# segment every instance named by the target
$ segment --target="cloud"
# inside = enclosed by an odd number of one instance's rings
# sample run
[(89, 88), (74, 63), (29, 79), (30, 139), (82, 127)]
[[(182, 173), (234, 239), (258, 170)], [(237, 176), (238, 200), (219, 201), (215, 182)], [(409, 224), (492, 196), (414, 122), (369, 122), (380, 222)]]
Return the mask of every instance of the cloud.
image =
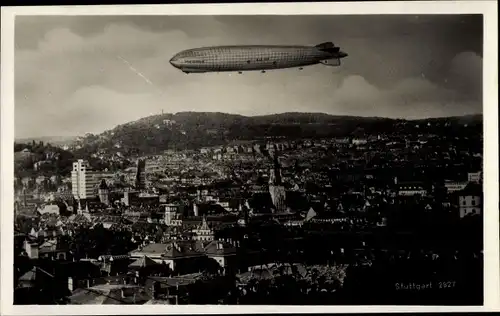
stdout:
[[(411, 22), (403, 33), (391, 24), (376, 23), (374, 16), (367, 19), (344, 17), (334, 20), (327, 16), (287, 18), (249, 17), (233, 21), (234, 17), (197, 17), (189, 23), (185, 17), (117, 17), (106, 19), (95, 17), (72, 19), (65, 18), (59, 23), (48, 23), (47, 19), (25, 24), (16, 24), (16, 34), (31, 34), (26, 28), (40, 26), (40, 37), (26, 37), (22, 48), (17, 48), (15, 57), (16, 137), (39, 135), (61, 136), (103, 131), (122, 123), (155, 113), (187, 111), (219, 111), (251, 115), (293, 111), (312, 111), (336, 114), (400, 117), (415, 117), (453, 115), (481, 112), (482, 62), (481, 56), (471, 51), (450, 52), (441, 34), (429, 36), (417, 28), (429, 29), (429, 22)], [(176, 53), (187, 48), (212, 45), (238, 44), (313, 44), (332, 39), (335, 29), (335, 41), (347, 49), (349, 54), (342, 67), (332, 68), (319, 65), (307, 67), (302, 71), (291, 69), (265, 73), (185, 75), (169, 65), (168, 60)], [(122, 57), (155, 85), (150, 85), (117, 56)], [(447, 27), (437, 28), (436, 34)]]
[(469, 97), (476, 100), (482, 100), (482, 92), (483, 82), (482, 74), (483, 64), (482, 57), (473, 52), (462, 52), (455, 56), (451, 62), (451, 65), (448, 82), (455, 90), (464, 92)]

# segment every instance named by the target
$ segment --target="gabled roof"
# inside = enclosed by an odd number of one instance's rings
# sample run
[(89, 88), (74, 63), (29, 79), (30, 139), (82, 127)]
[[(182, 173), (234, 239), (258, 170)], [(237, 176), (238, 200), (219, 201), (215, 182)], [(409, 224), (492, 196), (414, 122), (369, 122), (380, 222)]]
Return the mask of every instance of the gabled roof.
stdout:
[(129, 258), (129, 255), (102, 255), (97, 259), (100, 261), (110, 261), (125, 260)]
[(19, 279), (19, 281), (25, 281), (34, 282), (36, 279), (37, 269), (35, 266), (34, 268), (22, 275)]
[(317, 214), (312, 207), (311, 207), (308, 212), (306, 216), (306, 220), (305, 218), (306, 221), (311, 219), (315, 217)]
[(197, 229), (202, 230), (209, 230), (211, 229), (208, 224), (207, 221), (206, 216), (203, 216), (201, 225), (197, 227)]
[(42, 274), (49, 277), (53, 278), (54, 276), (46, 271), (35, 266), (31, 270), (27, 272), (19, 278), (19, 281), (23, 281), (34, 282), (39, 274)]
[(127, 267), (131, 268), (142, 268), (157, 265), (157, 263), (152, 259), (145, 255), (141, 258), (138, 259), (132, 263)]

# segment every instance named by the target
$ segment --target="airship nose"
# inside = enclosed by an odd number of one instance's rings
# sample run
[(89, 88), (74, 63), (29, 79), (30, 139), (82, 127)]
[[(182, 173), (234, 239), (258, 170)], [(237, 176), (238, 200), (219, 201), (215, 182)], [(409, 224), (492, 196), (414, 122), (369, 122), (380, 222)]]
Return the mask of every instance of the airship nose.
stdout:
[(342, 58), (346, 57), (349, 55), (346, 53), (341, 51), (340, 53), (339, 51), (339, 57)]
[(175, 56), (171, 58), (169, 62), (170, 62), (171, 65), (177, 68), (179, 67), (179, 61), (177, 56)]

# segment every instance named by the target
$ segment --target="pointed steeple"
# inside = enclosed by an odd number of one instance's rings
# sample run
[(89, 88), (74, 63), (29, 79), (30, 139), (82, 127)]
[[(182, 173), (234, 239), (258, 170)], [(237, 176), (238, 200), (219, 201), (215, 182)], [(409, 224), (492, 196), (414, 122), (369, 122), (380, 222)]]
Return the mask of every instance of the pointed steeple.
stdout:
[(342, 203), (339, 203), (337, 209), (339, 211), (343, 211), (343, 207)]
[(310, 220), (316, 216), (317, 214), (311, 206), (306, 216), (306, 220), (305, 218), (306, 221)]
[(209, 228), (207, 221), (206, 216), (204, 213), (202, 220), (202, 223), (200, 227), (201, 230), (210, 230), (210, 226)]
[(270, 170), (269, 184), (274, 185), (280, 185), (282, 182), (281, 172), (281, 168), (279, 162), (277, 154), (273, 155), (273, 166)]
[(105, 180), (106, 179), (102, 179), (101, 184), (100, 182), (99, 189), (102, 190), (107, 190), (108, 188), (107, 184)]

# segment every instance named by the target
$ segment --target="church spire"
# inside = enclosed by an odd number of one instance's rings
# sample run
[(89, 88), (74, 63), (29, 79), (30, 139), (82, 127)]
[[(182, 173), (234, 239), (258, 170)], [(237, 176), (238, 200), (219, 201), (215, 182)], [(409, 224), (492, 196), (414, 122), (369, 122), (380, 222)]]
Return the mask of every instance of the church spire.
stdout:
[(273, 166), (270, 170), (270, 173), (269, 184), (274, 185), (279, 185), (282, 183), (281, 172), (281, 167), (278, 158), (277, 154), (273, 155)]
[(206, 217), (206, 215), (204, 214), (202, 219), (202, 223), (200, 229), (203, 230), (208, 230), (211, 228), (208, 225)]

